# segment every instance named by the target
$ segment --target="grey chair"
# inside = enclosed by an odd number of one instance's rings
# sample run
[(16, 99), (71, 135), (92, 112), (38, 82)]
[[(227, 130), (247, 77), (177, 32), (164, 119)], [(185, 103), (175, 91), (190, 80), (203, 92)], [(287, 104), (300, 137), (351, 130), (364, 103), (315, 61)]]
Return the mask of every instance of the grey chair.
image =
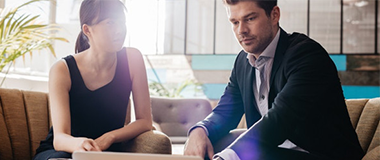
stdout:
[(204, 119), (207, 115), (211, 113), (212, 109), (210, 102), (206, 99), (198, 98), (173, 98), (155, 97), (151, 97), (152, 112), (154, 124), (156, 129), (166, 134), (171, 140), (173, 144), (184, 144), (187, 138), (187, 133), (191, 126)]

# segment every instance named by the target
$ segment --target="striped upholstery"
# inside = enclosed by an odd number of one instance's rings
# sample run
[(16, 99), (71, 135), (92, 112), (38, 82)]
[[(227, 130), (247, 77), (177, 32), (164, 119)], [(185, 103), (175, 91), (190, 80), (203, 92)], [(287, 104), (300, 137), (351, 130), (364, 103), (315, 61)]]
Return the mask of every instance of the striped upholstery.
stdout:
[(358, 136), (359, 141), (363, 150), (367, 153), (363, 159), (364, 160), (380, 160), (380, 98), (374, 98), (372, 99), (352, 99), (346, 100), (347, 107), (348, 109), (352, 124), (355, 129)]
[[(24, 93), (19, 90), (15, 90), (1, 89), (0, 92), (1, 101), (0, 106), (1, 107), (0, 112), (1, 116), (0, 121), (0, 159), (31, 159), (39, 145), (39, 142), (46, 137), (50, 125), (48, 119), (49, 116), (47, 99), (47, 94), (43, 93), (31, 92)], [(40, 106), (42, 107), (35, 107)]]

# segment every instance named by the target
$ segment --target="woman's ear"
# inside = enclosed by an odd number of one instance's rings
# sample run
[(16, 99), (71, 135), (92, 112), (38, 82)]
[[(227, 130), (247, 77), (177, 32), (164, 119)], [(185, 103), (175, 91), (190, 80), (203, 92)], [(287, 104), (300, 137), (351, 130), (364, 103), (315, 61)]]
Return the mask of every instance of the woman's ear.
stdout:
[(89, 26), (86, 24), (85, 23), (82, 27), (82, 30), (84, 34), (88, 37), (91, 35), (90, 32), (90, 26)]

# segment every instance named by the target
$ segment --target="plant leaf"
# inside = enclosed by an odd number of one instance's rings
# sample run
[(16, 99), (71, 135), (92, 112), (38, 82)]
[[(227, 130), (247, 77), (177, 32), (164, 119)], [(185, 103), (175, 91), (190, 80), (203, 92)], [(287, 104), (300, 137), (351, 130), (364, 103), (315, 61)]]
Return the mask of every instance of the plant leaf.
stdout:
[[(21, 28), (23, 28), (28, 24), (40, 16), (38, 15), (35, 16), (29, 19), (25, 19), (26, 21), (21, 24), (20, 27)], [(29, 17), (29, 16), (30, 15), (26, 16)]]
[(39, 15), (23, 14), (18, 17), (17, 14), (20, 8), (28, 5), (35, 2), (44, 1), (49, 1), (47, 0), (31, 0), (13, 9), (3, 9), (1, 14), (5, 16), (0, 19), (0, 72), (3, 68), (11, 63), (14, 64), (16, 59), (21, 56), (23, 57), (23, 61), (25, 66), (26, 53), (30, 53), (30, 57), (33, 57), (33, 51), (39, 51), (43, 49), (47, 49), (52, 55), (56, 57), (55, 51), (53, 47), (53, 41), (57, 40), (59, 41), (68, 42), (68, 40), (62, 37), (56, 37), (51, 34), (56, 32), (60, 30), (59, 26), (55, 24), (47, 24), (37, 23), (38, 18), (40, 17)]
[(50, 44), (48, 44), (48, 48), (49, 48), (54, 57), (56, 57), (56, 56), (53, 46)]
[(10, 30), (11, 23), (13, 18), (15, 14), (12, 14), (8, 21), (7, 20), (7, 24), (3, 27), (5, 27), (3, 33), (5, 33), (4, 36), (9, 35), (8, 31)]
[(35, 29), (45, 27), (48, 25), (30, 25), (22, 27), (22, 29)]

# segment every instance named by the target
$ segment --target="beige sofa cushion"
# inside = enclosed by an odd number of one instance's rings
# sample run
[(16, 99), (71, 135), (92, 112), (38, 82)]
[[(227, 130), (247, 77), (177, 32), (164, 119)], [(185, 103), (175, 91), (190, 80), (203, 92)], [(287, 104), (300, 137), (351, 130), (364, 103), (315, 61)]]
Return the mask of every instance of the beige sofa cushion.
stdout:
[(377, 147), (371, 150), (364, 156), (362, 160), (379, 160), (380, 158), (380, 146), (377, 146)]
[[(1, 116), (5, 118), (0, 123), (0, 127), (3, 132), (1, 133), (0, 137), (5, 138), (1, 140), (0, 149), (1, 154), (0, 159), (31, 159), (35, 153), (35, 150), (39, 145), (40, 140), (44, 138), (47, 134), (49, 125), (48, 126), (47, 95), (43, 93), (30, 92), (24, 95), (22, 91), (16, 90), (9, 90), (1, 89), (0, 94), (1, 99), (0, 107), (3, 112)], [(39, 109), (31, 109), (37, 105), (35, 104), (39, 104), (36, 106), (45, 105), (45, 107), (35, 107)], [(11, 148), (7, 147), (11, 145)], [(46, 121), (45, 123), (42, 121)]]
[(358, 136), (359, 141), (364, 151), (369, 153), (372, 150), (380, 145), (380, 98), (375, 98), (373, 99), (352, 99), (346, 100), (347, 106), (352, 124), (355, 129)]

